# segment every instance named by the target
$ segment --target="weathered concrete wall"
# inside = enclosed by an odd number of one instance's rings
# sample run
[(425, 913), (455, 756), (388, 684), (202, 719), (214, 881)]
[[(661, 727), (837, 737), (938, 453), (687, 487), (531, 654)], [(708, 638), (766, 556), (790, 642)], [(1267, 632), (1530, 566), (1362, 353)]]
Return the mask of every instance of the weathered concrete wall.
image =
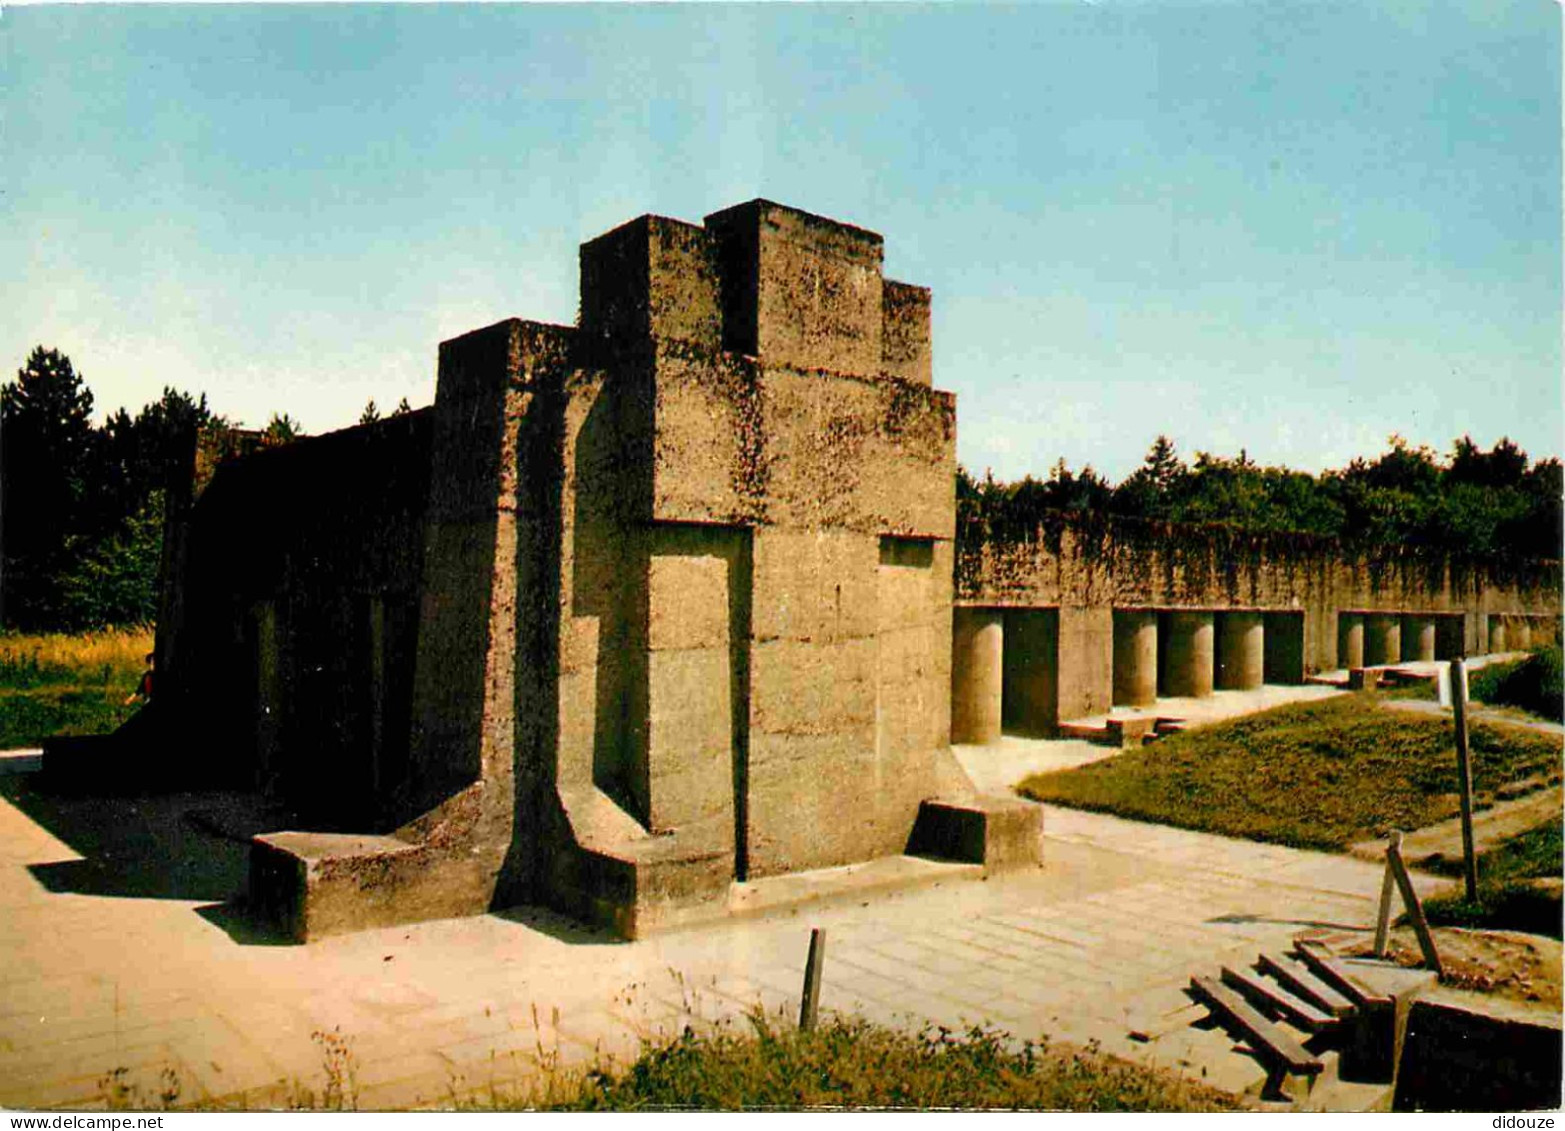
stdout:
[(186, 760), (191, 781), (217, 776), (232, 784), (262, 786), (273, 801), (319, 826), (388, 829), (399, 820), (398, 802), (406, 790), (408, 713), (415, 646), (423, 521), (428, 504), (432, 419), (427, 410), (219, 463), (201, 446), (170, 541), (158, 632), (158, 707), (169, 753)]
[[(1221, 528), (1172, 528), (1126, 520), (1060, 514), (1029, 530), (962, 529), (957, 542), (957, 607), (999, 610), (1018, 616), (1025, 610), (1048, 611), (1062, 618), (1058, 646), (1045, 672), (1031, 672), (1006, 641), (1007, 688), (1053, 688), (1054, 704), (1039, 704), (1029, 692), (1027, 717), (1066, 720), (1105, 712), (1103, 672), (1112, 673), (1107, 692), (1117, 704), (1147, 706), (1149, 675), (1143, 653), (1156, 648), (1156, 682), (1162, 695), (1206, 695), (1216, 688), (1247, 688), (1262, 681), (1295, 683), (1318, 671), (1495, 650), (1558, 635), (1560, 563), (1536, 563), (1501, 573), (1392, 552), (1385, 560), (1356, 559), (1329, 540), (1300, 536), (1253, 536)], [(1001, 702), (1000, 712), (1021, 734), (1020, 709)], [(1069, 625), (1101, 625), (1106, 617), (1113, 631)]]

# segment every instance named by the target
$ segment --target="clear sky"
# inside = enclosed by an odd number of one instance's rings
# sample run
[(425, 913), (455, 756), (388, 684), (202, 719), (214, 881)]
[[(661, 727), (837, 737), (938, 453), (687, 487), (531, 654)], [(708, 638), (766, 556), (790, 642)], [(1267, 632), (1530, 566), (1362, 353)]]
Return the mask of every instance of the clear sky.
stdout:
[(645, 211), (690, 219), (759, 195), (883, 232), (888, 275), (934, 288), (935, 383), (958, 394), (960, 459), (1006, 478), (1088, 463), (1117, 480), (1163, 431), (1187, 454), (1199, 449), (1314, 470), (1381, 451), (1390, 432), (1444, 451), (1464, 432), (1486, 446), (1507, 433), (1534, 456), (1562, 454), (1561, 13), (1552, 1), (1435, 3), (1098, 0), (1094, 3), (408, 6), (6, 6), (0, 16), (0, 363), (9, 375), (40, 342), (70, 354), (104, 408), (137, 408), (169, 385), (207, 393), (214, 409), (253, 427), (286, 410), (314, 433), (353, 423), (366, 400), (431, 402), (437, 341), (511, 315), (567, 323), (576, 317), (577, 244)]

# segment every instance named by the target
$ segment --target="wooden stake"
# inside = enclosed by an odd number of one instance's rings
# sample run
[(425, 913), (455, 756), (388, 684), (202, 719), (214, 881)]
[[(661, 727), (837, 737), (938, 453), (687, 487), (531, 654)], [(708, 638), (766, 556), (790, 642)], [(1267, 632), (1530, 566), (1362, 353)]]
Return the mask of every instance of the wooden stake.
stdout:
[(826, 933), (824, 929), (812, 929), (804, 980), (799, 1021), (799, 1028), (803, 1031), (812, 1030), (816, 1025), (822, 968), (825, 953)]
[(1388, 840), (1386, 868), (1384, 872), (1379, 904), (1373, 952), (1377, 958), (1384, 958), (1386, 954), (1395, 881), (1390, 856), (1394, 848), (1399, 851), (1402, 837), (1401, 831), (1392, 830)]
[(1427, 965), (1443, 978), (1443, 967), (1418, 896), (1401, 856), (1399, 843), (1394, 843), (1387, 848), (1388, 867), (1394, 875)]
[(1459, 778), (1461, 823), (1464, 859), (1464, 876), (1467, 900), (1471, 903), (1477, 900), (1477, 870), (1472, 825), (1472, 782), (1467, 715), (1467, 684), (1464, 660), (1458, 658), (1450, 661), (1450, 668)]

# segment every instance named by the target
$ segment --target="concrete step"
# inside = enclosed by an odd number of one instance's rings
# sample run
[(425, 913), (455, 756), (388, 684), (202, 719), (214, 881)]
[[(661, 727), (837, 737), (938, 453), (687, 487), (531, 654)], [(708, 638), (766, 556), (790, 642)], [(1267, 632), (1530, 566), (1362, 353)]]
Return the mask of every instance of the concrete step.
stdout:
[(947, 883), (968, 882), (983, 879), (984, 865), (959, 863), (916, 856), (898, 855), (884, 857), (857, 864), (781, 875), (730, 884), (727, 910), (735, 916), (762, 915), (799, 906), (866, 898), (890, 892), (915, 890)]

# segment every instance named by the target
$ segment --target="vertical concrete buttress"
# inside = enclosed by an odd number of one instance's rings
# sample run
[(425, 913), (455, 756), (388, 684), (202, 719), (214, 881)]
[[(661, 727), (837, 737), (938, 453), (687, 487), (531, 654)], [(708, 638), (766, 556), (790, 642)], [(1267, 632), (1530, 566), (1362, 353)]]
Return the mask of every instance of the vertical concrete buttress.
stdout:
[(1004, 639), (1004, 618), (1002, 610), (959, 607), (953, 610), (953, 658), (951, 684), (951, 739), (953, 743), (984, 744), (998, 741), (1001, 734)]
[(1262, 686), (1264, 675), (1264, 617), (1260, 612), (1229, 611), (1217, 614), (1217, 663), (1216, 682), (1219, 689), (1250, 690)]
[(1113, 705), (1148, 706), (1155, 702), (1157, 693), (1158, 615), (1154, 610), (1114, 610), (1113, 615)]
[(1503, 618), (1497, 614), (1489, 614), (1487, 625), (1487, 652), (1491, 654), (1502, 653), (1508, 650), (1508, 640), (1507, 629)]
[(1507, 635), (1508, 644), (1511, 650), (1525, 650), (1531, 647), (1531, 627), (1529, 618), (1522, 616), (1512, 617), (1508, 626)]
[(1175, 697), (1203, 697), (1211, 694), (1213, 687), (1214, 665), (1214, 613), (1203, 611), (1177, 611), (1166, 614), (1167, 641), (1164, 650), (1165, 669), (1161, 683), (1166, 694)]

